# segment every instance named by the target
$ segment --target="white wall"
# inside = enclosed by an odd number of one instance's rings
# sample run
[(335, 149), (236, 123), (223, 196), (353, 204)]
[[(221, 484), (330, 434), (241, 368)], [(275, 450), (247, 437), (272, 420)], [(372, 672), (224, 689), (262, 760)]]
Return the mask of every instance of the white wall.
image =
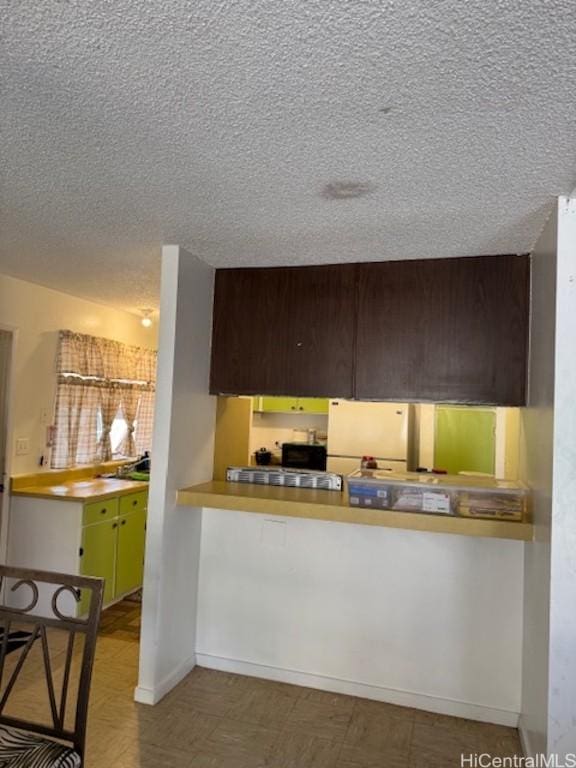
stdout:
[(198, 619), (197, 658), (202, 665), (279, 679), (467, 717), (515, 725), (520, 708), (521, 676), (523, 544), (517, 542), (397, 530), (365, 526), (207, 509), (203, 513)]
[(533, 489), (535, 541), (525, 545), (525, 577), (522, 716), (520, 725), (526, 751), (531, 755), (546, 751), (548, 708), (548, 677), (550, 578), (550, 541), (552, 498), (552, 470), (554, 402), (554, 376), (557, 214), (555, 209), (532, 255), (532, 280), (528, 406), (522, 413), (520, 475)]
[(193, 667), (195, 662), (196, 608), (201, 522), (201, 510), (176, 506), (176, 490), (211, 479), (213, 470), (213, 447), (216, 399), (208, 395), (214, 270), (176, 246), (164, 246), (162, 254), (162, 273), (159, 351), (152, 469), (149, 498), (139, 680), (135, 698), (144, 703), (154, 704)]
[(564, 758), (569, 753), (576, 754), (576, 199), (560, 198), (558, 209), (555, 388), (552, 537), (549, 686), (548, 749)]
[[(39, 471), (38, 458), (45, 453), (46, 424), (42, 419), (43, 412), (48, 416), (48, 424), (52, 422), (56, 384), (55, 370), (58, 330), (65, 329), (110, 338), (129, 344), (156, 348), (156, 328), (144, 329), (135, 315), (74, 297), (30, 283), (0, 275), (0, 327), (17, 331), (12, 361), (13, 380), (11, 410), (12, 435), (8, 450), (12, 454), (11, 475)], [(22, 437), (30, 440), (30, 454), (23, 456), (14, 456), (15, 439)]]

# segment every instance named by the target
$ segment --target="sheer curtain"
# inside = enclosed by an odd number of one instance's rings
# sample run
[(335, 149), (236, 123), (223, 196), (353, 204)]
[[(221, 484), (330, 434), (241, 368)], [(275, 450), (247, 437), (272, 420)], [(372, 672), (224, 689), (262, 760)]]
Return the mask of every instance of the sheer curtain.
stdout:
[(154, 410), (155, 393), (153, 389), (147, 389), (141, 393), (141, 396), (139, 401), (135, 425), (134, 437), (136, 453), (141, 454), (145, 451), (151, 449), (153, 432)]
[(58, 438), (55, 442), (52, 455), (52, 467), (57, 468), (63, 468), (77, 464), (92, 463), (98, 460), (98, 414), (100, 409), (101, 397), (100, 389), (96, 386), (69, 381), (60, 383), (57, 390), (56, 409), (56, 433)]
[(55, 434), (51, 465), (55, 469), (113, 459), (110, 433), (119, 418), (125, 420), (126, 433), (121, 442), (118, 453), (127, 456), (150, 449), (157, 356), (155, 351), (127, 345), (112, 340), (60, 330), (57, 363), (58, 382), (56, 399)]
[(112, 450), (110, 438), (111, 429), (118, 412), (121, 402), (122, 393), (120, 388), (112, 385), (101, 388), (101, 430), (100, 437), (98, 441), (98, 452), (102, 461), (108, 461), (112, 459)]
[(130, 388), (123, 388), (122, 395), (121, 405), (126, 425), (126, 435), (121, 446), (121, 452), (129, 456), (142, 452), (136, 450), (136, 443), (134, 434), (136, 429), (136, 420), (138, 413), (140, 400), (143, 394), (143, 390), (135, 386)]

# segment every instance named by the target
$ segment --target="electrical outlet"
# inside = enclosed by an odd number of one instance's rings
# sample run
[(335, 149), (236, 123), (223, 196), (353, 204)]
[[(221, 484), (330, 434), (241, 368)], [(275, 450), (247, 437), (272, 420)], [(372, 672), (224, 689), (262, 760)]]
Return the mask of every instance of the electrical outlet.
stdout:
[(16, 455), (20, 456), (29, 454), (30, 450), (29, 438), (16, 438)]

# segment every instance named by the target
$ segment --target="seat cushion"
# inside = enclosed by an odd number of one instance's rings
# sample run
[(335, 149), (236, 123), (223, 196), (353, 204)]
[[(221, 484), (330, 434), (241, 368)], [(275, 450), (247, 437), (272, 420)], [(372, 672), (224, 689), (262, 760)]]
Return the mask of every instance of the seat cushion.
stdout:
[(0, 726), (0, 768), (81, 768), (81, 759), (78, 753), (71, 748), (45, 738), (41, 736), (6, 726)]

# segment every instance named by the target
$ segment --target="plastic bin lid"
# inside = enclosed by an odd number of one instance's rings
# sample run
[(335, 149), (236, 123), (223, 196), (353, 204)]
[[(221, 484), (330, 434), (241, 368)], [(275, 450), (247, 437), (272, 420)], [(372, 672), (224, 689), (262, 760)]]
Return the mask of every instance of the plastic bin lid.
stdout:
[(375, 483), (424, 485), (438, 487), (456, 487), (466, 489), (493, 491), (524, 492), (529, 489), (521, 482), (493, 478), (484, 476), (456, 475), (408, 472), (394, 472), (383, 470), (359, 469), (346, 476), (349, 483), (359, 482)]

